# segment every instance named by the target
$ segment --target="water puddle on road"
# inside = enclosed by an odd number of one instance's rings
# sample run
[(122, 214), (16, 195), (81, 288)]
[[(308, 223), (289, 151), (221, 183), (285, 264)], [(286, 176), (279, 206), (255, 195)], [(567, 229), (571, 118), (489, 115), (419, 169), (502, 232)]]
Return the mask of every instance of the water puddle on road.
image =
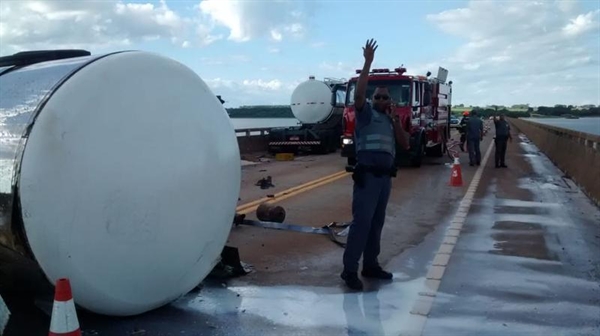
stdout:
[[(572, 186), (544, 155), (535, 155), (539, 150), (525, 138), (521, 137), (521, 146), (528, 155), (524, 158), (531, 165), (532, 173), (527, 176), (513, 178), (513, 182), (493, 179), (485, 192), (485, 196), (475, 201), (452, 257), (453, 262), (447, 270), (425, 331), (426, 335), (456, 335), (460, 334), (485, 335), (597, 335), (600, 328), (600, 289), (598, 279), (592, 275), (593, 263), (599, 261), (597, 245), (591, 244), (582, 222), (590, 221), (597, 209), (585, 206), (586, 215), (575, 206), (582, 203), (569, 203), (570, 193), (578, 188)], [(499, 198), (498, 194), (509, 198), (515, 194), (524, 199)]]
[[(420, 326), (410, 312), (421, 291), (425, 288), (425, 276), (435, 253), (442, 240), (446, 227), (450, 225), (450, 218), (443, 218), (440, 225), (416, 246), (408, 249), (391, 260), (385, 267), (395, 273), (393, 282), (365, 281), (365, 292), (345, 292), (341, 278), (339, 287), (285, 286), (269, 286), (247, 285), (241, 277), (231, 286), (210, 285), (205, 287), (198, 293), (191, 293), (172, 304), (176, 309), (184, 310), (186, 314), (211, 315), (211, 323), (221, 328), (229, 328), (225, 334), (346, 335), (405, 335), (414, 333)], [(332, 271), (330, 276), (339, 278), (339, 273)]]
[(410, 326), (410, 309), (424, 283), (424, 278), (409, 279), (408, 275), (401, 273), (394, 273), (395, 279), (391, 284), (383, 282), (378, 286), (367, 288), (364, 293), (344, 292), (337, 288), (285, 286), (234, 286), (226, 288), (205, 287), (200, 295), (186, 297), (173, 304), (177, 308), (214, 316), (226, 316), (230, 318), (258, 317), (268, 321), (278, 327), (284, 326), (297, 328), (304, 331), (326, 327), (345, 330), (339, 334), (397, 335)]
[(492, 229), (498, 231), (490, 235), (495, 241), (494, 246), (495, 250), (490, 250), (489, 253), (511, 256), (515, 256), (527, 258), (550, 260), (558, 260), (555, 254), (549, 252), (545, 238), (545, 231), (542, 225), (537, 223), (532, 223), (512, 221), (496, 221)]
[(511, 199), (499, 199), (495, 202), (497, 206), (510, 207), (533, 208), (557, 208), (561, 206), (559, 203), (548, 203), (532, 201), (526, 201)]

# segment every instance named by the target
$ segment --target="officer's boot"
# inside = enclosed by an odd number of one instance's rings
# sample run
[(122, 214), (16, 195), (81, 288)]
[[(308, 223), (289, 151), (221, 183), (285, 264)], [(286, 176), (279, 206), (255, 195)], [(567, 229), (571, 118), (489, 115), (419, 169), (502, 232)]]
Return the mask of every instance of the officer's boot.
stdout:
[(348, 272), (344, 270), (341, 275), (341, 277), (345, 282), (348, 287), (354, 290), (361, 290), (363, 289), (363, 285), (362, 281), (358, 278), (358, 276), (357, 272)]

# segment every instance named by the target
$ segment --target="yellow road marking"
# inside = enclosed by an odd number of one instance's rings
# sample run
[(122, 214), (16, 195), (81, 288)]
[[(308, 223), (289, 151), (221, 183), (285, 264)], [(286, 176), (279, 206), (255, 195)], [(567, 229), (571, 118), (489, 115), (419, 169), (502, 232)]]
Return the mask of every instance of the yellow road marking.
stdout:
[(306, 183), (288, 189), (275, 194), (274, 197), (266, 197), (241, 205), (236, 208), (236, 213), (246, 214), (256, 210), (261, 203), (267, 203), (271, 204), (288, 198), (310, 190), (329, 183), (349, 175), (351, 174), (345, 171), (341, 171)]

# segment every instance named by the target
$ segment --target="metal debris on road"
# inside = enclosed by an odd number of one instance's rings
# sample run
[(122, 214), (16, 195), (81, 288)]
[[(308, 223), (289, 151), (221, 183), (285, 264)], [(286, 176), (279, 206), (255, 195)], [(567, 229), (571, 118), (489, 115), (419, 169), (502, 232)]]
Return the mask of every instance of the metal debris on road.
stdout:
[(280, 206), (267, 203), (263, 203), (258, 206), (256, 211), (256, 215), (258, 219), (262, 221), (273, 222), (277, 222), (281, 223), (285, 220), (286, 212), (284, 208)]
[(258, 186), (260, 186), (261, 189), (267, 189), (273, 187), (275, 187), (276, 186), (272, 184), (272, 180), (271, 176), (267, 176), (266, 178), (263, 178), (257, 181), (255, 185)]

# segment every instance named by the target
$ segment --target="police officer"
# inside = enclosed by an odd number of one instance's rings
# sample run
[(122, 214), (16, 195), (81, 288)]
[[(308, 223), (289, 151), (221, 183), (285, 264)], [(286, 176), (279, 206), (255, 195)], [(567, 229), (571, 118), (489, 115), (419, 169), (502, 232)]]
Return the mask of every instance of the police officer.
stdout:
[(496, 116), (494, 116), (494, 121), (496, 133), (495, 138), (495, 168), (507, 168), (505, 161), (505, 157), (507, 146), (508, 140), (512, 141), (512, 137), (510, 133), (510, 125), (505, 119), (504, 113), (502, 114), (498, 120)]
[(396, 143), (400, 144), (404, 149), (409, 150), (408, 134), (400, 126), (398, 117), (393, 110), (389, 90), (383, 86), (375, 88), (372, 98), (373, 104), (366, 102), (366, 97), (369, 71), (374, 58), (374, 53), (377, 48), (376, 42), (372, 39), (367, 41), (363, 51), (365, 60), (363, 68), (358, 79), (354, 95), (354, 104), (356, 116), (356, 124), (355, 133), (357, 156), (357, 164), (354, 168), (353, 178), (354, 182), (352, 207), (353, 221), (350, 227), (343, 259), (344, 268), (341, 277), (351, 289), (360, 290), (364, 287), (358, 276), (359, 260), (363, 255), (363, 268), (361, 273), (363, 277), (382, 279), (392, 279), (392, 274), (383, 270), (378, 263), (378, 256), (380, 252), (380, 238), (385, 219), (385, 213), (391, 189), (391, 177), (395, 175), (395, 163)]
[(475, 164), (479, 167), (481, 160), (480, 143), (483, 139), (483, 122), (477, 115), (476, 111), (471, 111), (469, 120), (467, 121), (466, 128), (466, 133), (467, 145), (469, 153), (469, 162), (470, 166), (474, 166)]

